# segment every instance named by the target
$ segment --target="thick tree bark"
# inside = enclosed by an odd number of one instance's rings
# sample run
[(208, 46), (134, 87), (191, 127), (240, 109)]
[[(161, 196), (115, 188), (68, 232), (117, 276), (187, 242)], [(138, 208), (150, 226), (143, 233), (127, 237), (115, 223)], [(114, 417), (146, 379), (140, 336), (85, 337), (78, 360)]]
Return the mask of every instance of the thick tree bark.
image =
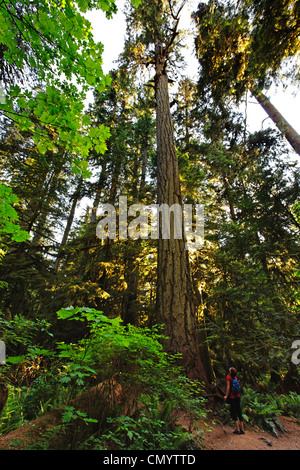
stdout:
[[(203, 365), (201, 361), (197, 339), (194, 302), (188, 255), (185, 243), (184, 231), (181, 239), (175, 239), (171, 229), (170, 239), (163, 239), (160, 232), (158, 244), (157, 287), (157, 307), (158, 321), (165, 326), (164, 334), (168, 337), (166, 348), (170, 353), (182, 353), (182, 364), (189, 377), (196, 377), (206, 381)], [(168, 86), (168, 78), (164, 71), (165, 59), (162, 46), (156, 44), (156, 103), (157, 109), (156, 113), (157, 133), (157, 169), (158, 205), (167, 204), (171, 206), (175, 204), (182, 204), (178, 166), (174, 138), (173, 126), (170, 109)]]
[(250, 90), (253, 95), (280, 131), (285, 137), (292, 147), (297, 154), (300, 155), (300, 136), (297, 132), (287, 121), (282, 115), (270, 101), (263, 93), (253, 86)]

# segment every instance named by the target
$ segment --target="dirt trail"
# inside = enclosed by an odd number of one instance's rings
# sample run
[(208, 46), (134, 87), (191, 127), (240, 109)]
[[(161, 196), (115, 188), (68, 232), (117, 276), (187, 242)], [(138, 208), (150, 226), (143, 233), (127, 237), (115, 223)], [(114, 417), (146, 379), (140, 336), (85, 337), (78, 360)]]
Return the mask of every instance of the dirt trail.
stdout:
[(239, 435), (233, 434), (233, 428), (230, 426), (221, 424), (221, 422), (217, 422), (213, 425), (211, 425), (212, 430), (205, 433), (205, 448), (208, 450), (288, 450), (300, 450), (300, 426), (295, 418), (281, 416), (280, 421), (282, 425), (286, 430), (286, 433), (278, 432), (279, 437), (275, 437), (273, 434), (263, 431), (259, 428), (250, 427), (246, 427), (244, 435)]

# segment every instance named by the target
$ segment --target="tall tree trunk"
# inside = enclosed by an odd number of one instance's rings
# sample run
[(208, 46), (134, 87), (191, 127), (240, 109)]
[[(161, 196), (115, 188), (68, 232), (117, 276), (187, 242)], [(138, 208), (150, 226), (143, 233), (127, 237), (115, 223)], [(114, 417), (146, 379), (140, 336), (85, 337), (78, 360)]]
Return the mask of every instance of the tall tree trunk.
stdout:
[(142, 164), (142, 168), (140, 186), (140, 193), (142, 193), (145, 187), (146, 177), (147, 166), (148, 152), (148, 138), (147, 136), (143, 145), (142, 153), (143, 155)]
[(106, 161), (102, 162), (102, 167), (101, 172), (97, 186), (94, 200), (91, 215), (90, 222), (92, 223), (96, 222), (97, 218), (97, 213), (98, 207), (100, 203), (100, 200), (103, 189), (104, 184), (107, 177), (106, 170)]
[(140, 306), (138, 300), (139, 274), (139, 262), (134, 257), (134, 253), (138, 252), (136, 248), (131, 250), (129, 245), (128, 250), (128, 259), (125, 268), (125, 277), (127, 284), (127, 289), (124, 294), (122, 313), (122, 318), (125, 325), (132, 324), (130, 325), (135, 325), (137, 321), (139, 314)]
[[(158, 321), (165, 326), (164, 334), (168, 337), (166, 348), (170, 353), (182, 353), (182, 364), (189, 377), (196, 377), (206, 381), (205, 373), (200, 356), (196, 330), (195, 310), (188, 254), (185, 244), (184, 230), (181, 239), (175, 239), (171, 229), (170, 239), (163, 239), (160, 232), (158, 243), (157, 288), (157, 307)], [(166, 59), (161, 45), (157, 43), (155, 47), (156, 69), (155, 85), (156, 97), (157, 157), (158, 205), (167, 204), (171, 206), (175, 204), (182, 204), (178, 165), (174, 140), (174, 132), (170, 109), (168, 86), (168, 78), (165, 72), (165, 63)]]
[(265, 95), (254, 86), (252, 86), (250, 90), (253, 95), (280, 131), (285, 137), (292, 147), (297, 154), (300, 155), (300, 136), (297, 132), (287, 121)]

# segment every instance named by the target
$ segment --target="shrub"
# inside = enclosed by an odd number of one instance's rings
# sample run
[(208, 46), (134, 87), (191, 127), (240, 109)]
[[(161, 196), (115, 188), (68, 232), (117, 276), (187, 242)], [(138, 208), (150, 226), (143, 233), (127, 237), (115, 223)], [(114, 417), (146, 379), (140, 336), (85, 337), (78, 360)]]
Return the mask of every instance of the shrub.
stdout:
[(28, 388), (22, 401), (22, 406), (25, 419), (30, 420), (34, 419), (41, 414), (46, 412), (50, 408), (56, 405), (57, 401), (57, 396), (58, 392), (57, 387), (57, 378), (52, 376), (46, 373), (45, 375), (37, 377), (33, 382), (31, 387)]
[[(191, 439), (185, 430), (176, 423), (185, 415), (190, 421), (206, 414), (203, 409), (204, 401), (201, 397), (201, 383), (190, 381), (182, 375), (180, 367), (176, 365), (178, 357), (166, 354), (163, 350), (157, 328), (149, 329), (135, 327), (128, 325), (124, 328), (119, 319), (109, 319), (93, 309), (79, 308), (75, 309), (62, 309), (58, 314), (61, 319), (75, 319), (88, 321), (91, 333), (89, 337), (82, 340), (76, 345), (59, 344), (60, 356), (68, 359), (67, 366), (68, 370), (74, 370), (74, 366), (79, 366), (98, 375), (101, 381), (114, 380), (121, 384), (126, 403), (126, 408), (129, 412), (127, 416), (113, 415), (107, 418), (107, 427), (105, 433), (101, 435), (101, 439), (95, 440), (95, 435), (87, 445), (93, 445), (106, 448), (111, 444), (114, 448), (141, 449), (174, 449)], [(130, 416), (130, 410), (135, 412)]]

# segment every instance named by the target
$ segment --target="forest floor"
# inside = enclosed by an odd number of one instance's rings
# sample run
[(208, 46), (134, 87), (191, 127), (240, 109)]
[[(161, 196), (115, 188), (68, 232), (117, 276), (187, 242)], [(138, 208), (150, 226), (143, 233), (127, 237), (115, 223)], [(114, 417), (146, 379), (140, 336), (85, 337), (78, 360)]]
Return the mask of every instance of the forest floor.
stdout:
[(240, 450), (238, 451), (246, 450), (300, 450), (300, 426), (296, 419), (291, 417), (280, 416), (280, 423), (286, 431), (285, 433), (278, 431), (278, 437), (257, 427), (249, 426), (245, 425), (245, 435), (239, 435), (233, 434), (233, 427), (229, 425), (225, 425), (216, 419), (214, 424), (210, 424), (210, 431), (205, 431), (205, 450)]

